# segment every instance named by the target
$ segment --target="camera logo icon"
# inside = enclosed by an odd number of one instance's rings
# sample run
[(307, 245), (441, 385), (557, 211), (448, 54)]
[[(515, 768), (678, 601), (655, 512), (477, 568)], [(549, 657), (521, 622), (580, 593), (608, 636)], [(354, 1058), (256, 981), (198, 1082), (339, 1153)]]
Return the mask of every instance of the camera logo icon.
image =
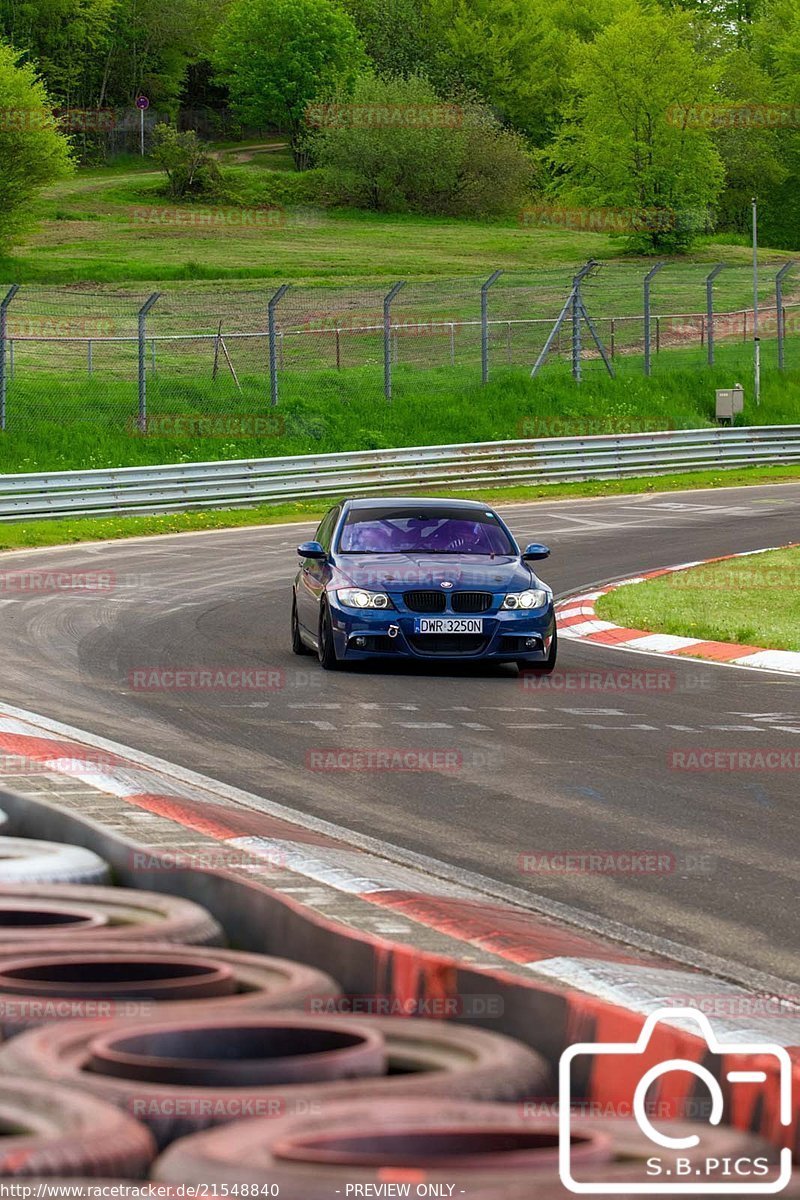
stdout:
[(578, 1043), (568, 1048), (561, 1056), (559, 1070), (559, 1176), (564, 1187), (572, 1193), (591, 1195), (655, 1194), (668, 1195), (777, 1195), (790, 1183), (792, 1172), (792, 1150), (784, 1146), (780, 1151), (778, 1176), (771, 1160), (762, 1157), (712, 1158), (702, 1148), (703, 1122), (697, 1122), (698, 1134), (685, 1135), (685, 1123), (681, 1124), (682, 1137), (670, 1136), (668, 1121), (656, 1128), (648, 1112), (648, 1093), (670, 1072), (691, 1073), (709, 1092), (708, 1124), (715, 1127), (723, 1121), (725, 1101), (720, 1083), (708, 1068), (690, 1059), (671, 1058), (643, 1070), (633, 1093), (631, 1110), (640, 1130), (653, 1144), (653, 1153), (642, 1166), (642, 1181), (613, 1182), (587, 1179), (582, 1168), (580, 1180), (575, 1178), (571, 1158), (572, 1136), (571, 1121), (575, 1113), (572, 1084), (574, 1075), (586, 1072), (585, 1056), (594, 1059), (600, 1056), (629, 1057), (621, 1065), (620, 1078), (634, 1078), (630, 1058), (638, 1056), (652, 1063), (652, 1054), (645, 1055), (656, 1028), (661, 1022), (673, 1026), (679, 1021), (691, 1021), (698, 1027), (711, 1055), (754, 1060), (742, 1069), (727, 1070), (724, 1078), (729, 1085), (768, 1084), (765, 1062), (771, 1059), (777, 1063), (778, 1109), (780, 1127), (791, 1126), (791, 1060), (785, 1047), (769, 1043), (719, 1043), (707, 1016), (696, 1009), (666, 1007), (650, 1013), (636, 1042), (610, 1043)]

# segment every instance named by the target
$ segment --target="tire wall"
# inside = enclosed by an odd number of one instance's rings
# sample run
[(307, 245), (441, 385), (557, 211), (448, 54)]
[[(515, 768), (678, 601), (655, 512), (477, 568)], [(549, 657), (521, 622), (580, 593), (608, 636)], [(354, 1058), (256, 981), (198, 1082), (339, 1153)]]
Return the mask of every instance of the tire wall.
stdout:
[[(644, 1016), (579, 992), (563, 990), (537, 980), (525, 981), (502, 971), (477, 971), (410, 946), (380, 942), (343, 926), (330, 923), (254, 880), (240, 880), (212, 870), (131, 871), (130, 856), (137, 845), (92, 823), (38, 801), (0, 789), (0, 808), (10, 816), (4, 834), (70, 842), (93, 850), (112, 865), (118, 883), (182, 896), (206, 907), (227, 931), (236, 948), (295, 960), (327, 972), (339, 981), (347, 994), (386, 996), (401, 1003), (457, 995), (491, 993), (502, 1005), (502, 1017), (469, 1017), (469, 1023), (519, 1039), (542, 1054), (556, 1072), (561, 1051), (577, 1042), (635, 1042), (644, 1022)], [(747, 1088), (747, 1102), (739, 1105), (735, 1115), (736, 1125), (778, 1142), (780, 1130), (777, 1112), (771, 1111), (757, 1088)], [(614, 1104), (614, 1082), (600, 1070), (577, 1082), (576, 1098), (600, 1105)], [(702, 1062), (704, 1047), (700, 1039), (674, 1028), (669, 1031), (668, 1057), (683, 1057)], [(796, 1066), (792, 1139), (796, 1159), (800, 1157), (800, 1067)], [(768, 1094), (779, 1093), (773, 1082)]]

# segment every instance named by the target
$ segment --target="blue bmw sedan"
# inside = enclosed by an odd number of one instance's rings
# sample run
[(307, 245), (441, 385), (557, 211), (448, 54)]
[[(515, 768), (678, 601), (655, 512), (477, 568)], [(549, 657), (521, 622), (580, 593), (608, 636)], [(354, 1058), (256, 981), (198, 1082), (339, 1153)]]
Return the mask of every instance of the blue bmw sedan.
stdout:
[(527, 671), (550, 673), (556, 664), (557, 640), (552, 591), (535, 573), (531, 564), (550, 555), (547, 547), (533, 542), (522, 551), (500, 516), (484, 503), (458, 500), (369, 498), (345, 500), (326, 513), (313, 540), (297, 547), (301, 562), (294, 584), (291, 623), (293, 653), (317, 655), (324, 669), (335, 669), (349, 661), (390, 658), (448, 661), (481, 660), (516, 663)]

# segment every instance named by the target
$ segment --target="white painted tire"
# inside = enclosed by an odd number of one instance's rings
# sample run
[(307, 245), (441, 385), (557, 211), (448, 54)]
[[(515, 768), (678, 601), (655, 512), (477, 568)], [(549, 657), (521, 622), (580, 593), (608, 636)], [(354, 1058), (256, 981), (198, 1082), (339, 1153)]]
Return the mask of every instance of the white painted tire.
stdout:
[(7, 827), (9, 819), (7, 814), (2, 810), (0, 810), (0, 831), (2, 831), (4, 827)]
[(13, 886), (19, 884), (52, 883), (56, 884), (105, 884), (110, 880), (109, 866), (95, 853), (82, 847), (24, 838), (0, 837), (0, 886)]

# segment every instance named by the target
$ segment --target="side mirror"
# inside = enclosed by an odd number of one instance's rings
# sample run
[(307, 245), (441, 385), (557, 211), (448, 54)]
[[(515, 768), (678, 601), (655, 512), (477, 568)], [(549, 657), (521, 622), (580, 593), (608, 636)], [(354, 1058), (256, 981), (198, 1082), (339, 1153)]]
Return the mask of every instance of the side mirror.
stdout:
[(319, 542), (313, 541), (301, 543), (297, 548), (297, 553), (302, 558), (319, 560), (323, 560), (327, 558), (327, 554)]
[(550, 550), (547, 546), (537, 543), (530, 543), (525, 549), (522, 554), (523, 561), (529, 561), (540, 560), (548, 558), (550, 554)]

